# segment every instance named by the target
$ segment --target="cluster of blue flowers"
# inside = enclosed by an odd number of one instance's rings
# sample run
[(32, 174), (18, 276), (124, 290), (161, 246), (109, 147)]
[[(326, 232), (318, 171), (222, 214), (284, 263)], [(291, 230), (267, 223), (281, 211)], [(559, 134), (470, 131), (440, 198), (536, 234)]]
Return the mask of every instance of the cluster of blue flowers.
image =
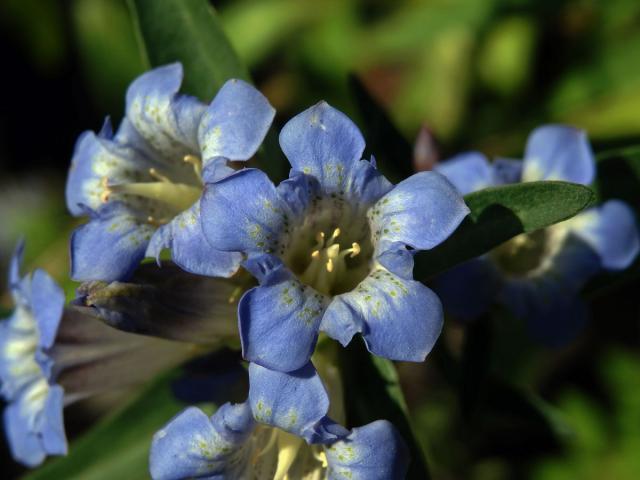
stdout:
[[(374, 159), (363, 159), (365, 144), (361, 131), (343, 114), (323, 101), (294, 117), (280, 131), (280, 145), (292, 167), (289, 177), (276, 186), (260, 169), (240, 167), (258, 151), (276, 113), (262, 93), (238, 79), (227, 82), (209, 105), (179, 92), (183, 68), (177, 63), (146, 72), (129, 86), (125, 117), (115, 134), (108, 119), (99, 133), (87, 132), (78, 138), (67, 183), (67, 205), (72, 215), (89, 217), (71, 236), (71, 278), (84, 282), (73, 305), (65, 307), (63, 291), (42, 270), (22, 279), (18, 277), (19, 252), (11, 266), (10, 283), (16, 306), (14, 316), (0, 324), (0, 375), (3, 395), (9, 403), (4, 419), (14, 458), (33, 467), (47, 456), (67, 453), (61, 409), (70, 402), (97, 392), (89, 378), (107, 388), (133, 384), (190, 357), (189, 343), (213, 344), (216, 336), (238, 336), (248, 368), (249, 390), (245, 403), (222, 405), (211, 418), (195, 407), (186, 408), (155, 434), (151, 444), (150, 469), (153, 479), (218, 478), (314, 478), (387, 479), (404, 477), (409, 460), (406, 446), (392, 424), (383, 419), (351, 430), (344, 427), (342, 389), (333, 387), (326, 358), (317, 355), (316, 344), (334, 339), (345, 347), (359, 333), (371, 353), (392, 360), (422, 362), (434, 346), (443, 326), (443, 308), (437, 294), (413, 278), (413, 256), (448, 239), (469, 212), (461, 195), (489, 186), (522, 181), (558, 179), (587, 184), (594, 180), (594, 160), (583, 133), (564, 127), (542, 127), (531, 136), (524, 162), (501, 160), (490, 164), (481, 154), (466, 154), (441, 165), (438, 172), (420, 172), (393, 186), (377, 169)], [(517, 237), (498, 249), (442, 275), (435, 285), (447, 309), (464, 318), (480, 314), (496, 297), (531, 322), (535, 332), (553, 331), (551, 337), (564, 339), (575, 333), (579, 324), (578, 291), (599, 268), (623, 269), (636, 257), (639, 241), (632, 212), (623, 203), (612, 201), (543, 231)], [(140, 263), (147, 257), (156, 259), (159, 276), (172, 277), (176, 271), (165, 263), (165, 249), (182, 272), (179, 282), (199, 281), (198, 305), (174, 309), (155, 287), (135, 289), (136, 272), (154, 265)], [(64, 341), (70, 337), (88, 344), (97, 336), (106, 339), (90, 358), (106, 372), (116, 352), (121, 365), (145, 353), (145, 367), (109, 385), (97, 369), (77, 368), (80, 359)], [(132, 308), (126, 297), (132, 291), (143, 308)]]

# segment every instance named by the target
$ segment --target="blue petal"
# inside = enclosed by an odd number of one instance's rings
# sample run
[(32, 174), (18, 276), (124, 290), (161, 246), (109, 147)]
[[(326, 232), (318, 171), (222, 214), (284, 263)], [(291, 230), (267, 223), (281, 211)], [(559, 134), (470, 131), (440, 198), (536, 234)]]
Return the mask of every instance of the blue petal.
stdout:
[(31, 309), (36, 320), (39, 336), (39, 346), (42, 348), (50, 348), (54, 343), (59, 324), (62, 317), (65, 301), (65, 296), (61, 287), (43, 270), (38, 269), (32, 274), (31, 293)]
[(550, 346), (561, 346), (569, 342), (580, 332), (586, 321), (586, 309), (579, 298), (579, 292), (589, 278), (596, 274), (600, 268), (600, 261), (596, 253), (579, 238), (570, 234), (563, 244), (559, 252), (552, 258), (549, 269), (534, 277), (521, 279), (511, 278), (506, 281), (499, 295), (499, 301), (506, 306), (516, 315), (526, 320), (530, 330), (536, 339)]
[(316, 178), (299, 172), (292, 171), (289, 178), (281, 182), (277, 187), (278, 194), (284, 203), (286, 203), (293, 216), (299, 218), (303, 216), (312, 201), (320, 195), (320, 186)]
[(38, 430), (39, 430), (44, 450), (50, 455), (65, 455), (67, 452), (67, 443), (63, 418), (64, 398), (64, 393), (63, 388), (57, 385), (49, 386), (48, 394), (44, 409), (39, 420)]
[(364, 138), (354, 123), (345, 115), (325, 102), (321, 102), (292, 118), (283, 128), (280, 135), (280, 144), (294, 170), (299, 171), (317, 178), (325, 192), (345, 191), (352, 177), (352, 171), (358, 164), (362, 157), (365, 145)]
[(249, 402), (255, 419), (259, 422), (276, 427), (299, 436), (311, 442), (323, 441), (318, 436), (318, 432), (323, 424), (329, 407), (329, 398), (320, 378), (312, 364), (308, 363), (300, 369), (293, 372), (285, 373), (270, 370), (253, 363), (249, 365)]
[(266, 98), (256, 88), (241, 80), (233, 79), (226, 82), (206, 110), (199, 127), (198, 135), (204, 165), (219, 157), (223, 157), (230, 160), (239, 161), (247, 160), (254, 155), (262, 142), (268, 130), (275, 115), (275, 111)]
[(172, 260), (183, 269), (189, 272), (201, 275), (228, 277), (232, 276), (239, 268), (242, 258), (240, 253), (219, 251), (210, 247), (203, 234), (200, 219), (200, 202), (198, 201), (188, 209), (178, 215), (169, 223), (161, 227), (153, 234), (146, 252), (146, 256), (158, 259), (163, 249), (167, 248), (171, 250)]
[(437, 165), (434, 170), (443, 175), (454, 185), (459, 192), (463, 195), (495, 185), (494, 171), (492, 167), (485, 156), (478, 152), (467, 152), (456, 156)]
[(183, 75), (182, 67), (178, 62), (151, 70), (141, 75), (129, 86), (126, 96), (126, 112), (127, 118), (149, 145), (166, 159), (172, 159), (181, 160), (184, 155), (190, 152), (198, 152), (197, 128), (206, 107), (194, 98), (178, 94)]
[(352, 432), (346, 439), (337, 442), (325, 449), (328, 465), (328, 479), (333, 480), (348, 478), (352, 480), (374, 480), (403, 479), (406, 475), (409, 463), (409, 453), (405, 443), (391, 423), (384, 420), (379, 420), (359, 428), (354, 428)]
[(361, 331), (369, 350), (374, 354), (394, 360), (423, 361), (434, 345), (442, 329), (443, 315), (441, 303), (435, 294), (419, 282), (402, 278), (384, 270), (377, 270), (371, 274), (351, 292), (335, 297), (325, 313), (320, 329), (345, 345), (356, 331)]
[[(66, 201), (69, 211), (75, 216), (87, 215), (86, 208), (97, 210), (104, 205), (105, 183), (105, 177), (110, 184), (123, 184), (137, 181), (141, 172), (147, 172), (150, 168), (159, 166), (141, 153), (140, 140), (132, 141), (132, 145), (126, 145), (112, 141), (112, 135), (108, 118), (100, 134), (89, 131), (82, 133), (76, 143), (66, 185)], [(129, 125), (124, 120), (122, 125)]]
[(592, 183), (595, 175), (595, 160), (586, 133), (581, 130), (567, 126), (555, 125), (547, 125), (535, 129), (528, 138), (524, 160), (522, 180), (526, 182), (541, 180), (560, 180), (587, 185)]
[(614, 270), (625, 269), (632, 263), (640, 249), (640, 241), (634, 213), (628, 205), (618, 200), (610, 200), (599, 207), (591, 209), (571, 219), (572, 231), (590, 245), (599, 255), (604, 268)]
[(497, 185), (518, 183), (521, 181), (523, 168), (523, 162), (519, 160), (504, 158), (498, 158), (493, 161), (494, 178)]
[(421, 172), (411, 176), (400, 183), (374, 205), (369, 213), (375, 238), (384, 245), (400, 242), (417, 249), (430, 249), (444, 241), (458, 226), (469, 211), (464, 201), (456, 189), (444, 176), (434, 172)]
[(201, 203), (201, 217), (203, 232), (213, 248), (224, 251), (241, 251), (251, 254), (278, 252), (278, 244), (288, 212), (286, 206), (280, 201), (275, 187), (263, 171), (255, 169), (244, 169), (217, 182), (207, 184)]
[(28, 307), (30, 300), (30, 281), (29, 277), (21, 278), (20, 273), (21, 265), (23, 260), (25, 244), (24, 240), (20, 240), (17, 245), (11, 258), (8, 273), (8, 286), (12, 296), (15, 305)]
[(242, 453), (240, 448), (255, 427), (250, 410), (246, 404), (234, 405), (226, 404), (219, 408), (215, 415), (210, 420), (199, 408), (189, 407), (175, 417), (154, 435), (151, 447), (149, 463), (151, 476), (154, 480), (175, 480), (195, 477), (200, 478), (234, 478), (234, 470), (242, 466), (248, 459), (238, 461), (238, 455)]
[(71, 240), (71, 275), (73, 280), (80, 281), (98, 280), (109, 281), (125, 280), (134, 270), (143, 258), (150, 238), (154, 230), (150, 225), (137, 222), (135, 218), (129, 214), (126, 209), (118, 203), (109, 203), (86, 224), (78, 228), (73, 232)]
[(13, 458), (17, 461), (29, 467), (34, 467), (42, 463), (46, 456), (46, 454), (38, 436), (35, 432), (31, 431), (28, 419), (23, 416), (21, 411), (22, 407), (20, 403), (16, 401), (9, 404), (4, 411), (4, 422), (7, 439)]
[(445, 311), (462, 320), (471, 320), (486, 312), (494, 301), (500, 289), (501, 283), (499, 274), (493, 265), (485, 258), (479, 257), (460, 264), (437, 276), (434, 282), (434, 290), (444, 305)]
[(271, 369), (282, 371), (296, 370), (307, 363), (314, 349), (318, 334), (318, 329), (324, 308), (324, 298), (314, 290), (305, 286), (291, 275), (285, 268), (281, 267), (270, 273), (264, 280), (261, 286), (253, 288), (244, 294), (239, 303), (238, 312), (243, 354), (245, 359)]

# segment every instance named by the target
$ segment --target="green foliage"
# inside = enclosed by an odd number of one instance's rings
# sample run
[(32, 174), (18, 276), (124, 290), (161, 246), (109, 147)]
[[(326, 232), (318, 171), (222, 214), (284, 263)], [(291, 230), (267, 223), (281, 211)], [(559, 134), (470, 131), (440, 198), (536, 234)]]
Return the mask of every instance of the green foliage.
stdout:
[(156, 66), (177, 61), (182, 62), (186, 73), (183, 85), (184, 90), (206, 101), (212, 98), (225, 81), (231, 78), (249, 79), (248, 72), (238, 59), (222, 29), (217, 15), (206, 0), (129, 0), (129, 4), (136, 19), (136, 23), (141, 39), (141, 48), (149, 65)]
[(85, 435), (70, 445), (68, 456), (51, 460), (43, 467), (26, 476), (24, 480), (47, 480), (51, 479), (80, 480), (111, 480), (119, 478), (130, 480), (144, 479), (148, 478), (148, 456), (152, 435), (185, 406), (174, 398), (170, 388), (170, 384), (175, 375), (166, 375), (151, 384), (133, 400), (118, 411), (102, 421)]
[(418, 254), (416, 258), (416, 278), (425, 279), (457, 264), (485, 253), (518, 234), (532, 232), (572, 217), (594, 202), (594, 195), (591, 189), (581, 185), (555, 181), (545, 181), (517, 184), (488, 188), (465, 196), (465, 200), (471, 211), (469, 215), (452, 236), (434, 249)]

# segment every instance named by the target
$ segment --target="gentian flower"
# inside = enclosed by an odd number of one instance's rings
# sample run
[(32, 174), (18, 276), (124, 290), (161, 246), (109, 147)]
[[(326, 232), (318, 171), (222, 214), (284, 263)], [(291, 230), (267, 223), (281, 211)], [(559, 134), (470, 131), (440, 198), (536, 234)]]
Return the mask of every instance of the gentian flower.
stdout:
[(321, 380), (310, 362), (298, 371), (287, 373), (272, 371), (254, 364), (249, 365), (250, 388), (248, 401), (240, 404), (225, 404), (210, 418), (197, 408), (191, 407), (179, 414), (154, 435), (150, 455), (150, 470), (153, 480), (176, 480), (196, 477), (201, 478), (234, 479), (243, 478), (270, 479), (299, 478), (328, 479), (342, 478), (375, 480), (404, 478), (408, 464), (408, 453), (404, 443), (392, 425), (386, 421), (379, 421), (348, 431), (328, 418), (329, 399)]
[(4, 413), (4, 424), (12, 454), (17, 461), (32, 467), (39, 464), (49, 455), (67, 454), (67, 444), (63, 420), (63, 408), (73, 402), (97, 394), (146, 382), (151, 376), (176, 365), (193, 355), (191, 345), (124, 333), (106, 325), (92, 315), (90, 308), (66, 307), (64, 292), (45, 271), (38, 270), (20, 279), (19, 270), (23, 248), (22, 243), (10, 263), (9, 284), (16, 307), (12, 316), (0, 323), (0, 392), (8, 404)]
[(75, 280), (121, 280), (127, 278), (145, 256), (157, 257), (164, 248), (169, 248), (174, 262), (190, 272), (207, 275), (229, 275), (239, 267), (240, 255), (211, 250), (202, 237), (199, 220), (199, 201), (204, 183), (229, 173), (228, 160), (248, 160), (256, 151), (266, 134), (274, 115), (274, 110), (262, 94), (242, 80), (228, 80), (208, 106), (192, 97), (178, 93), (182, 78), (181, 64), (170, 64), (145, 73), (131, 83), (126, 96), (126, 115), (115, 135), (108, 118), (99, 134), (89, 131), (82, 134), (76, 144), (66, 188), (67, 205), (73, 216), (90, 216), (90, 221), (76, 230), (71, 240), (72, 276)]
[(0, 323), (0, 392), (8, 404), (4, 413), (4, 422), (11, 453), (16, 460), (28, 466), (35, 466), (41, 463), (47, 455), (61, 455), (67, 453), (67, 444), (63, 422), (63, 389), (51, 381), (52, 360), (46, 350), (52, 346), (62, 314), (65, 301), (64, 292), (44, 270), (37, 270), (31, 275), (20, 278), (19, 270), (24, 244), (20, 244), (11, 261), (9, 275), (9, 286), (16, 307), (11, 317)]
[[(529, 328), (534, 336), (551, 345), (560, 345), (570, 340), (580, 331), (586, 320), (586, 307), (579, 298), (579, 292), (588, 279), (602, 270), (620, 270), (629, 266), (638, 253), (640, 242), (633, 212), (624, 202), (611, 200), (598, 207), (591, 208), (568, 220), (529, 234), (521, 234), (483, 256), (465, 263), (439, 276), (436, 282), (436, 289), (447, 309), (456, 316), (463, 319), (473, 318), (487, 310), (494, 300), (506, 306), (516, 315), (527, 320)], [(587, 185), (593, 183), (596, 167), (593, 153), (584, 132), (570, 127), (549, 125), (534, 130), (528, 140), (523, 161), (499, 159), (490, 164), (484, 155), (474, 152), (460, 155), (436, 167), (464, 194), (495, 185), (543, 180), (560, 180)]]
[(280, 134), (280, 143), (293, 168), (289, 178), (276, 187), (261, 170), (244, 169), (208, 185), (202, 200), (202, 223), (204, 234), (214, 249), (229, 252), (241, 252), (245, 259), (243, 266), (259, 280), (260, 285), (250, 290), (241, 298), (238, 311), (243, 354), (247, 360), (274, 370), (293, 371), (305, 365), (314, 349), (319, 329), (346, 346), (357, 331), (362, 334), (370, 352), (395, 360), (423, 361), (440, 333), (443, 319), (440, 301), (432, 291), (412, 278), (413, 255), (416, 251), (433, 248), (449, 236), (469, 212), (457, 190), (444, 176), (431, 172), (420, 172), (393, 187), (376, 169), (374, 161), (361, 160), (365, 144), (361, 132), (344, 114), (322, 102), (289, 120)]

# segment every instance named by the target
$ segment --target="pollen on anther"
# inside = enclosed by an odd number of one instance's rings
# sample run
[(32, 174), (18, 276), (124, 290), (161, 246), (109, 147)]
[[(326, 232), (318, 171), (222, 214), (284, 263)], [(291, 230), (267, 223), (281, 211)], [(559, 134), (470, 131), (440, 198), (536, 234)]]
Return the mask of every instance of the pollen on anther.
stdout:
[(334, 268), (334, 264), (332, 259), (330, 258), (329, 258), (326, 263), (326, 270), (330, 273), (332, 272)]
[(352, 249), (350, 256), (352, 258), (356, 256), (361, 252), (361, 248), (359, 244), (357, 242), (353, 242), (355, 243), (352, 243)]

